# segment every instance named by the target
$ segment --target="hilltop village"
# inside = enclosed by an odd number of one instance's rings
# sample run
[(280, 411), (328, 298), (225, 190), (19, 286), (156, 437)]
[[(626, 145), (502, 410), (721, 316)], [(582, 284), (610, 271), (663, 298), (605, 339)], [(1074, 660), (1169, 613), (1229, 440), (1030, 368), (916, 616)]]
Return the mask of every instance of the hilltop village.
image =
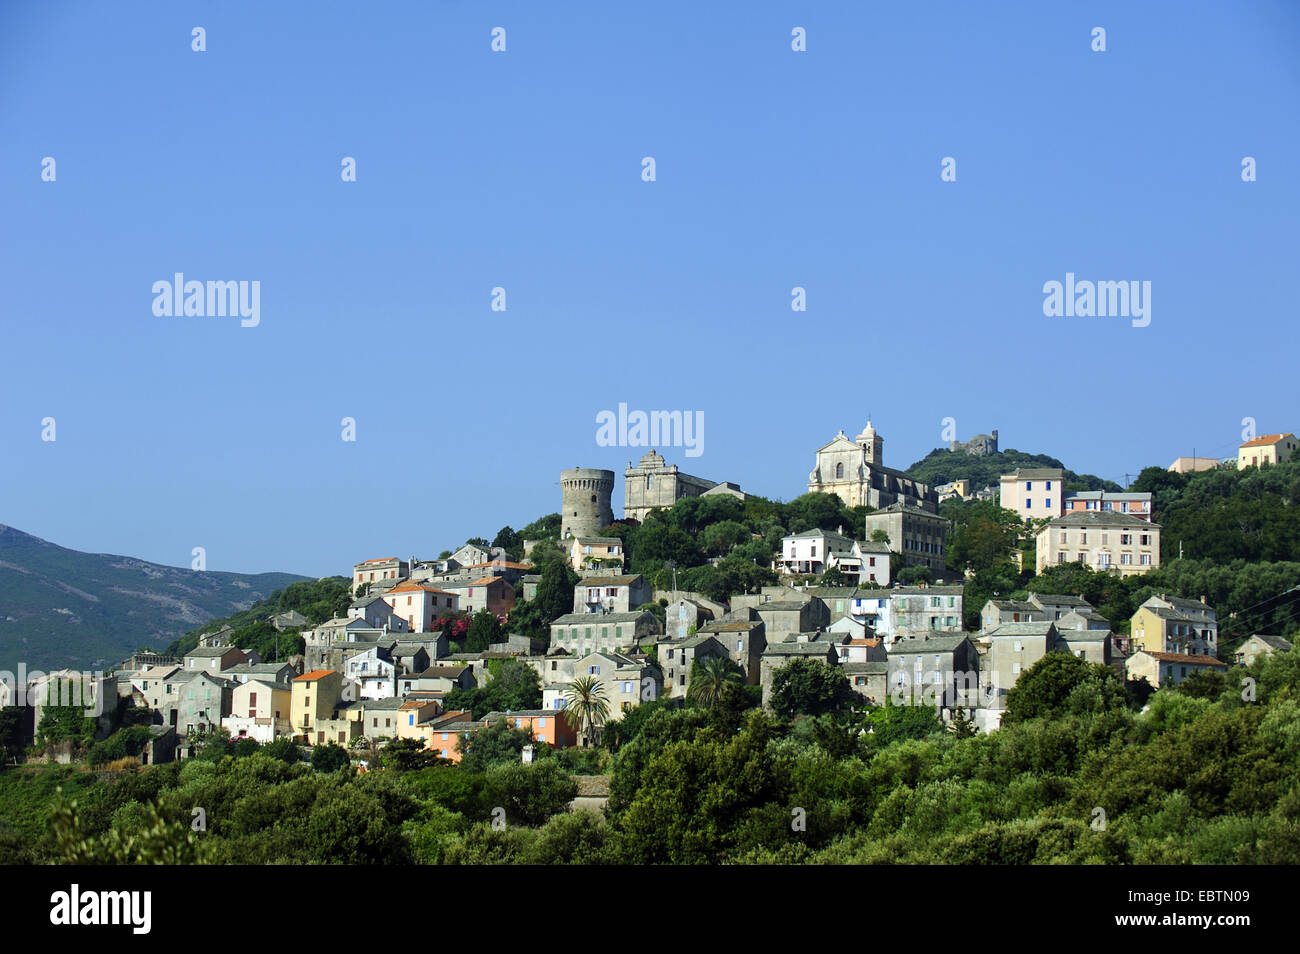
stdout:
[[(1291, 647), (1280, 636), (1254, 635), (1229, 659), (1221, 658), (1219, 620), (1205, 599), (1150, 594), (1124, 620), (1113, 620), (1076, 594), (1033, 592), (1023, 599), (990, 598), (968, 607), (967, 578), (946, 568), (951, 524), (939, 509), (950, 498), (998, 504), (1016, 539), (1032, 548), (1035, 572), (1071, 563), (1123, 578), (1146, 573), (1160, 566), (1161, 538), (1151, 492), (1069, 491), (1061, 468), (1019, 469), (978, 490), (964, 479), (932, 487), (884, 464), (883, 439), (870, 422), (852, 439), (842, 431), (815, 452), (803, 529), (771, 536), (769, 565), (757, 565), (763, 537), (732, 518), (761, 503), (735, 483), (690, 476), (652, 449), (624, 471), (623, 517), (613, 515), (614, 471), (579, 467), (561, 473), (561, 512), (537, 522), (535, 540), (507, 531), (496, 544), (474, 539), (433, 559), (367, 556), (352, 567), (345, 598), (319, 622), (291, 609), (265, 620), (294, 651), (276, 659), (237, 641), (232, 625), (208, 629), (182, 654), (139, 652), (94, 689), (149, 715), (143, 763), (187, 757), (213, 731), (266, 744), (283, 737), (308, 746), (334, 744), (364, 754), (405, 739), (451, 762), (459, 761), (478, 733), (503, 720), (538, 743), (558, 748), (591, 745), (641, 703), (715, 695), (726, 682), (746, 687), (756, 705), (798, 712), (800, 685), (845, 695), (851, 706), (924, 705), (976, 732), (996, 729), (1020, 676), (1050, 653), (1065, 653), (1155, 689)], [(678, 585), (679, 577), (701, 579), (700, 572), (661, 558), (649, 574), (629, 569), (628, 538), (685, 507), (712, 533), (707, 592)], [(1297, 442), (1285, 433), (1246, 443), (1232, 462), (1179, 458), (1169, 471), (1256, 466), (1288, 459)], [(485, 711), (469, 705), (505, 674), (517, 682), (522, 666), (536, 683), (531, 692), (502, 699), (532, 699), (533, 705)], [(951, 447), (958, 456), (997, 453), (997, 431)], [(1024, 546), (1011, 551), (1023, 572)]]

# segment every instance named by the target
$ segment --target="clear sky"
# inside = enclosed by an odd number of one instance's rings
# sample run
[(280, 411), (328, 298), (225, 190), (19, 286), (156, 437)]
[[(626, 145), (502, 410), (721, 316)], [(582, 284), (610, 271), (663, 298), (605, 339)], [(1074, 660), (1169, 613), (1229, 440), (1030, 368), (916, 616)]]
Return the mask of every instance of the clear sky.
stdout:
[[(597, 446), (595, 417), (603, 410), (688, 410), (704, 415), (703, 454), (661, 449), (686, 471), (785, 500), (804, 492), (816, 449), (842, 428), (852, 437), (873, 417), (889, 465), (903, 468), (941, 444), (945, 417), (963, 439), (998, 427), (1003, 447), (1056, 455), (1070, 468), (1116, 479), (1185, 454), (1232, 455), (1248, 416), (1262, 433), (1299, 429), (1295, 301), (1300, 193), (1300, 3), (772, 3), (168, 2), (0, 3), (0, 521), (69, 547), (189, 566), (192, 547), (205, 546), (209, 569), (338, 574), (365, 557), (427, 555), (559, 509), (561, 468), (596, 466), (621, 472), (647, 448)], [(260, 325), (242, 328), (238, 318), (156, 317), (152, 285), (178, 272), (189, 280), (260, 281)], [(1119, 318), (1044, 316), (1044, 284), (1076, 279), (1151, 282), (1150, 325)], [(942, 158), (956, 158), (956, 182), (940, 181)], [(793, 287), (806, 288), (807, 311), (791, 311)], [(1257, 182), (1242, 182), (1244, 156), (1256, 158)], [(506, 52), (492, 52), (492, 28), (506, 28)], [(791, 50), (792, 28), (806, 29), (806, 53)], [(342, 158), (356, 159), (357, 182), (342, 181)], [(191, 50), (193, 27), (206, 29), (206, 52)], [(342, 440), (342, 418), (356, 419), (356, 441)], [(506, 289), (506, 311), (490, 309), (496, 286)], [(1106, 29), (1106, 52), (1092, 50), (1095, 26)], [(642, 181), (644, 156), (654, 157), (656, 181)], [(42, 181), (43, 158), (55, 158), (55, 181)]]

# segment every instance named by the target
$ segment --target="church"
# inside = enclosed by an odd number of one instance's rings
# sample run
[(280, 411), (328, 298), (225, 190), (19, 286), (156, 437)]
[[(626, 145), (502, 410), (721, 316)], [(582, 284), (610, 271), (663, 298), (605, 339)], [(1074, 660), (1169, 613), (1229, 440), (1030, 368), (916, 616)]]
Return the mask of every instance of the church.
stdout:
[(883, 466), (883, 441), (869, 420), (864, 431), (851, 441), (841, 429), (835, 438), (816, 451), (816, 466), (809, 476), (808, 492), (836, 493), (847, 506), (869, 506), (880, 510), (898, 503), (932, 512), (937, 512), (938, 505), (937, 494), (927, 485), (916, 480), (905, 473)]

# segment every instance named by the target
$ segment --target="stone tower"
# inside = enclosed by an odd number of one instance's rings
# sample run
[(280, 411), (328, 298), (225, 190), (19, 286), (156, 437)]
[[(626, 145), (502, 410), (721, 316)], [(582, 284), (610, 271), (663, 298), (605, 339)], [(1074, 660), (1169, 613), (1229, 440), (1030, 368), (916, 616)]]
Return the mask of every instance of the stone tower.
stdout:
[(869, 419), (866, 428), (855, 439), (856, 443), (866, 451), (866, 462), (878, 466), (883, 466), (883, 438), (879, 437), (870, 420)]
[(575, 468), (561, 473), (562, 497), (562, 539), (596, 536), (602, 528), (614, 522), (611, 501), (615, 478), (615, 472), (609, 470), (585, 468)]

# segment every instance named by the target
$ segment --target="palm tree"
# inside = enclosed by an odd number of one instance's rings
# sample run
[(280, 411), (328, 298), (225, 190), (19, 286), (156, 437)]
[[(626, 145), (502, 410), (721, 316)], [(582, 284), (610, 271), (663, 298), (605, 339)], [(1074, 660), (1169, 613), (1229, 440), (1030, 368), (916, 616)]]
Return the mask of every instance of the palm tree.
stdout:
[(581, 734), (584, 740), (591, 741), (595, 728), (603, 724), (609, 712), (609, 704), (606, 699), (603, 683), (591, 676), (584, 676), (576, 679), (565, 691), (566, 704), (563, 714), (566, 721)]
[(742, 683), (743, 672), (731, 659), (723, 657), (713, 657), (701, 664), (697, 662), (692, 668), (690, 684), (687, 694), (688, 701), (706, 707), (711, 707), (718, 701), (725, 686), (729, 683)]

